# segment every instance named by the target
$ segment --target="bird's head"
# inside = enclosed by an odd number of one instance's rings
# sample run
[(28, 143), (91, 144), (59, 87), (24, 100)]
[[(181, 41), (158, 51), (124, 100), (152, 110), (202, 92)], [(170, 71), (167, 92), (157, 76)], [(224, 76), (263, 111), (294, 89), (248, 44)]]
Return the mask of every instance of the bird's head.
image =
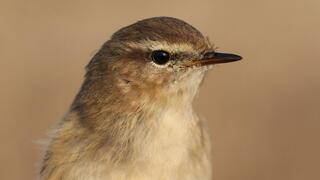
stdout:
[(236, 61), (242, 58), (236, 55), (216, 52), (206, 37), (205, 37), (196, 29), (182, 20), (168, 17), (157, 17), (139, 21), (129, 26), (123, 28), (113, 34), (110, 40), (105, 43), (89, 64), (87, 68), (87, 79), (96, 80), (101, 80), (110, 87), (117, 87), (118, 91), (124, 94), (146, 95), (165, 94), (165, 95), (190, 93), (194, 94), (203, 78), (205, 71), (214, 64), (224, 63)]

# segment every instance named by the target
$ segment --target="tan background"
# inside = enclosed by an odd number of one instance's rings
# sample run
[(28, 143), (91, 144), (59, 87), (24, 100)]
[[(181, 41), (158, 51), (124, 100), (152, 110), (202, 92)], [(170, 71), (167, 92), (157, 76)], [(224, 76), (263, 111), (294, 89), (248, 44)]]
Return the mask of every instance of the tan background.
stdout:
[(103, 42), (109, 38), (112, 33), (121, 27), (144, 18), (162, 15), (178, 17), (192, 24), (210, 37), (215, 44), (220, 47), (220, 51), (229, 51), (241, 54), (245, 58), (242, 62), (218, 66), (210, 72), (206, 79), (196, 104), (199, 113), (209, 121), (214, 147), (214, 177), (218, 180), (291, 180), (320, 179), (320, 30), (320, 0), (241, 0), (171, 1), (167, 0), (157, 1), (77, 1), (63, 0), (51, 1), (35, 0), (31, 1), (1, 0), (0, 9), (0, 142), (0, 180), (28, 180), (35, 179), (36, 165), (40, 157), (40, 147), (36, 142), (44, 138), (47, 131), (63, 116), (74, 97), (82, 81), (84, 67)]

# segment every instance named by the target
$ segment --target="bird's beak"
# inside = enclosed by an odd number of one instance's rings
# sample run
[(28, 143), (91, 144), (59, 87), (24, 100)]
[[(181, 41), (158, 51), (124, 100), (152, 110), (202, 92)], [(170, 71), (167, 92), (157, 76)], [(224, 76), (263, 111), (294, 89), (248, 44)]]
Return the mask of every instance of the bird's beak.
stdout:
[(241, 60), (242, 58), (241, 56), (233, 54), (226, 53), (212, 52), (206, 52), (202, 59), (192, 61), (191, 63), (186, 66), (202, 66), (214, 64), (227, 63)]

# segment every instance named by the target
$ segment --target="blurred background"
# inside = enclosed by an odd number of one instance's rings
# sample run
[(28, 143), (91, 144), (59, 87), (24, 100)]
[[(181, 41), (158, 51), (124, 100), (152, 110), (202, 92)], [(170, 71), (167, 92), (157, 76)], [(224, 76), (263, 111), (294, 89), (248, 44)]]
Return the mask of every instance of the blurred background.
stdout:
[(142, 1), (64, 0), (51, 1), (35, 0), (30, 1), (16, 0), (0, 0), (0, 6), (0, 180), (31, 180), (36, 178), (38, 162), (41, 158), (42, 147), (37, 143), (46, 138), (46, 134), (64, 115), (82, 83), (85, 66), (102, 44), (118, 29), (142, 19), (157, 16), (172, 16), (185, 20), (210, 37), (213, 43), (222, 51), (238, 53), (244, 57), (242, 62), (216, 66), (208, 75), (202, 87), (195, 106), (200, 115), (207, 120), (212, 135), (214, 180), (287, 180), (320, 179), (320, 34), (320, 0), (240, 0), (225, 0), (173, 1), (169, 0), (155, 1), (146, 0)]

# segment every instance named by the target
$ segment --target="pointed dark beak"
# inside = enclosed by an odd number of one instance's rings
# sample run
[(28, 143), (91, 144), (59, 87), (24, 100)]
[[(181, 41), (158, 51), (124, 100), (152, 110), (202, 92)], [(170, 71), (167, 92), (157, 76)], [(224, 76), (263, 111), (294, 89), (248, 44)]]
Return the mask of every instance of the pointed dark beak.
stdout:
[(206, 61), (212, 63), (212, 64), (227, 63), (241, 60), (242, 58), (241, 56), (233, 54), (225, 53), (213, 52), (209, 52), (207, 53), (206, 53), (201, 61)]
[(207, 65), (216, 64), (226, 63), (238, 61), (242, 59), (242, 57), (238, 55), (226, 53), (212, 52), (206, 52), (202, 59), (197, 60), (193, 61), (190, 65), (194, 65), (203, 66)]

